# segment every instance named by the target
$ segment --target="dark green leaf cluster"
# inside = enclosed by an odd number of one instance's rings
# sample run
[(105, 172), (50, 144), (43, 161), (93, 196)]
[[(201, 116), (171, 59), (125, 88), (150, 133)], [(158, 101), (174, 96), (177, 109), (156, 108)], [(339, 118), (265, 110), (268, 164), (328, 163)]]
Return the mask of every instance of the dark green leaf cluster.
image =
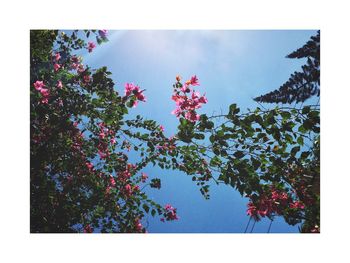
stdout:
[(254, 100), (258, 102), (271, 103), (282, 103), (303, 102), (313, 96), (320, 96), (320, 30), (317, 35), (312, 37), (310, 41), (309, 41), (302, 47), (288, 55), (287, 58), (307, 58), (306, 64), (302, 66), (302, 72), (295, 72), (290, 76), (289, 80), (285, 83), (278, 89), (268, 93), (255, 98)]

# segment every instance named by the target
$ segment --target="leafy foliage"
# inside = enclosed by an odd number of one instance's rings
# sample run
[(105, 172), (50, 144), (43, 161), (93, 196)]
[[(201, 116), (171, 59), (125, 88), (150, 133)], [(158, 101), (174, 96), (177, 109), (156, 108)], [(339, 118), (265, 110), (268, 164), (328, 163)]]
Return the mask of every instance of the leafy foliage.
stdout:
[[(139, 186), (146, 185), (147, 176), (139, 172), (150, 163), (156, 164), (163, 168), (170, 166), (166, 148), (162, 153), (156, 147), (172, 143), (162, 133), (155, 121), (144, 120), (139, 116), (134, 120), (126, 120), (130, 107), (134, 106), (136, 100), (142, 101), (142, 95), (135, 86), (132, 93), (122, 97), (115, 89), (115, 85), (107, 68), (92, 69), (82, 64), (82, 59), (74, 54), (74, 50), (87, 49), (90, 53), (96, 44), (87, 43), (83, 40), (94, 35), (99, 45), (107, 41), (105, 31), (87, 30), (83, 32), (74, 31), (69, 35), (63, 32), (39, 30), (41, 31), (31, 31), (31, 91), (30, 95), (31, 115), (31, 145), (30, 149), (31, 163), (30, 173), (31, 193), (30, 226), (32, 232), (145, 232), (146, 230), (142, 223), (148, 213), (153, 216), (169, 214), (165, 208), (149, 199)], [(136, 163), (130, 163), (127, 152), (134, 151), (138, 153), (139, 159)]]
[[(196, 75), (182, 85), (180, 75), (175, 79), (173, 99), (178, 107), (173, 112), (179, 119), (177, 134), (169, 139), (164, 135), (162, 126), (141, 116), (131, 119), (127, 117), (130, 109), (145, 100), (143, 90), (132, 84), (126, 84), (124, 97), (117, 92), (111, 74), (106, 67), (95, 69), (82, 65), (82, 59), (73, 52), (80, 49), (86, 49), (91, 53), (96, 44), (85, 41), (94, 36), (98, 45), (107, 41), (106, 31), (96, 30), (73, 31), (69, 36), (65, 32), (40, 30), (31, 32), (31, 82), (30, 103), (31, 145), (30, 149), (31, 163), (30, 181), (31, 185), (31, 232), (147, 232), (142, 223), (148, 214), (152, 216), (161, 216), (161, 221), (177, 220), (177, 209), (168, 204), (163, 207), (149, 198), (142, 189), (147, 186), (156, 189), (161, 189), (161, 179), (153, 178), (147, 183), (148, 176), (141, 171), (150, 164), (165, 169), (173, 169), (185, 172), (199, 187), (200, 192), (206, 199), (210, 198), (209, 188), (210, 182), (229, 185), (250, 199), (247, 213), (256, 220), (265, 217), (283, 216), (288, 224), (293, 225), (302, 222), (301, 232), (319, 232), (320, 128), (319, 105), (307, 105), (301, 108), (281, 107), (270, 109), (257, 108), (243, 113), (235, 103), (230, 105), (227, 113), (216, 116), (199, 115), (197, 111), (208, 99), (189, 87), (199, 85)], [(311, 96), (319, 94), (319, 33), (304, 46), (287, 57), (292, 58), (307, 57), (308, 61), (301, 73), (295, 73), (278, 91), (259, 97), (256, 101), (285, 103), (304, 101)], [(129, 152), (133, 152), (137, 160), (131, 163), (129, 159)]]
[(309, 98), (313, 96), (320, 96), (320, 88), (319, 90), (320, 82), (320, 32), (319, 30), (316, 36), (312, 36), (310, 41), (309, 41), (302, 47), (288, 55), (287, 58), (307, 58), (307, 63), (302, 66), (302, 72), (294, 72), (290, 77), (288, 81), (282, 85), (279, 89), (260, 96), (254, 99), (254, 100), (258, 102), (273, 103), (280, 103), (304, 102)]

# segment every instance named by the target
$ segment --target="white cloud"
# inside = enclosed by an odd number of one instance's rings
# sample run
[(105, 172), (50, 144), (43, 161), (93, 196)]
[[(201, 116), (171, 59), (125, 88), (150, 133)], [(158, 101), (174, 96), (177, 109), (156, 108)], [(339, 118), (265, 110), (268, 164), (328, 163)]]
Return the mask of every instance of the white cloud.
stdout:
[(226, 71), (232, 67), (232, 59), (241, 53), (245, 46), (242, 42), (240, 31), (230, 31), (226, 30), (208, 31), (202, 30), (188, 31), (184, 30), (178, 31), (148, 30), (118, 31), (112, 33), (116, 35), (115, 39), (111, 39), (113, 45), (118, 51), (128, 55), (130, 60), (146, 61), (155, 65), (168, 68), (172, 70), (175, 69), (183, 71), (205, 65), (209, 65), (217, 67), (218, 69)]

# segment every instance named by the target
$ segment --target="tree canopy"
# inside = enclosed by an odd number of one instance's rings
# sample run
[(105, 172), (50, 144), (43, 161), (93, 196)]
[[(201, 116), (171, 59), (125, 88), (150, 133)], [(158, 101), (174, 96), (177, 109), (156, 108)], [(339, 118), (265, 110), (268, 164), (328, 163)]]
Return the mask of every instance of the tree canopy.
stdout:
[[(243, 196), (249, 197), (247, 215), (257, 221), (266, 216), (272, 220), (277, 216), (283, 216), (287, 223), (293, 225), (302, 223), (301, 232), (320, 232), (319, 190), (320, 168), (320, 105), (283, 106), (267, 109), (260, 107), (244, 112), (233, 102), (225, 114), (216, 115), (198, 114), (197, 110), (209, 101), (195, 89), (200, 84), (196, 74), (183, 82), (181, 76), (175, 76), (172, 99), (175, 103), (174, 115), (180, 120), (175, 136), (168, 138), (163, 134), (164, 128), (156, 122), (139, 115), (129, 119), (129, 111), (140, 103), (146, 102), (146, 91), (132, 82), (126, 83), (123, 95), (117, 92), (109, 70), (105, 67), (93, 69), (83, 63), (83, 58), (77, 55), (76, 51), (82, 49), (92, 52), (96, 46), (108, 41), (108, 32), (104, 30), (93, 30), (73, 31), (69, 34), (55, 30), (32, 30), (31, 34), (30, 105), (31, 145), (30, 150), (31, 164), (30, 171), (31, 197), (30, 222), (31, 232), (147, 232), (146, 214), (150, 215), (162, 221), (178, 220), (177, 209), (167, 203), (160, 204), (148, 197), (144, 190), (145, 186), (161, 190), (161, 177), (149, 180), (143, 169), (149, 165), (156, 165), (163, 169), (172, 169), (185, 172), (199, 187), (200, 193), (207, 199), (211, 198), (209, 182), (230, 185)], [(319, 33), (301, 48), (290, 54), (287, 58), (307, 58), (307, 64), (302, 67), (303, 72), (292, 74), (289, 80), (278, 90), (256, 98), (258, 102), (281, 103), (302, 102), (314, 95), (319, 96), (320, 38)], [(137, 160), (131, 160), (127, 153), (131, 150), (137, 153)]]
[(289, 54), (287, 57), (293, 59), (307, 58), (307, 63), (302, 66), (302, 72), (294, 72), (286, 82), (278, 89), (255, 98), (254, 100), (258, 102), (271, 103), (282, 103), (303, 102), (313, 96), (320, 96), (320, 30), (317, 35), (311, 37), (311, 40), (307, 42), (304, 46)]

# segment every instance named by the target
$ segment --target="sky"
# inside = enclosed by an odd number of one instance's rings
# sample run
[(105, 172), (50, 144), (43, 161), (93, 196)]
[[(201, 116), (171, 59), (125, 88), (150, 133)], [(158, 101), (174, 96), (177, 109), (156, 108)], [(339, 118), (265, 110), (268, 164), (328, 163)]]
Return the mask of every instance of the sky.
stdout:
[[(287, 59), (285, 56), (305, 44), (311, 36), (316, 34), (316, 30), (281, 30), (259, 31), (217, 30), (213, 31), (197, 30), (165, 31), (133, 30), (129, 31), (109, 31), (109, 42), (97, 47), (92, 53), (83, 53), (84, 63), (93, 68), (105, 66), (113, 73), (112, 77), (116, 84), (115, 89), (123, 94), (125, 82), (132, 82), (145, 89), (146, 103), (140, 102), (136, 108), (130, 110), (130, 118), (139, 114), (147, 118), (155, 120), (164, 126), (166, 136), (175, 135), (178, 119), (170, 112), (176, 107), (171, 99), (172, 86), (178, 73), (185, 80), (196, 74), (200, 84), (198, 90), (201, 94), (205, 93), (209, 102), (199, 110), (200, 115), (205, 113), (209, 115), (227, 111), (230, 104), (235, 103), (244, 111), (259, 106), (253, 98), (277, 88), (286, 81), (294, 71), (298, 71), (305, 60)], [(142, 222), (148, 226), (148, 233), (243, 233), (250, 218), (246, 214), (248, 200), (230, 186), (212, 184), (210, 188), (211, 200), (205, 200), (191, 177), (177, 171), (166, 171), (156, 167), (148, 166), (144, 170), (151, 178), (158, 177), (163, 181), (161, 190), (146, 189), (147, 195), (161, 204), (169, 203), (178, 209), (179, 220), (164, 223), (150, 216)], [(271, 227), (270, 233), (294, 233), (299, 231), (297, 226), (290, 226), (281, 218), (276, 218)], [(254, 225), (253, 233), (266, 233), (269, 226), (270, 220), (262, 220)], [(252, 221), (247, 231), (251, 233)]]

